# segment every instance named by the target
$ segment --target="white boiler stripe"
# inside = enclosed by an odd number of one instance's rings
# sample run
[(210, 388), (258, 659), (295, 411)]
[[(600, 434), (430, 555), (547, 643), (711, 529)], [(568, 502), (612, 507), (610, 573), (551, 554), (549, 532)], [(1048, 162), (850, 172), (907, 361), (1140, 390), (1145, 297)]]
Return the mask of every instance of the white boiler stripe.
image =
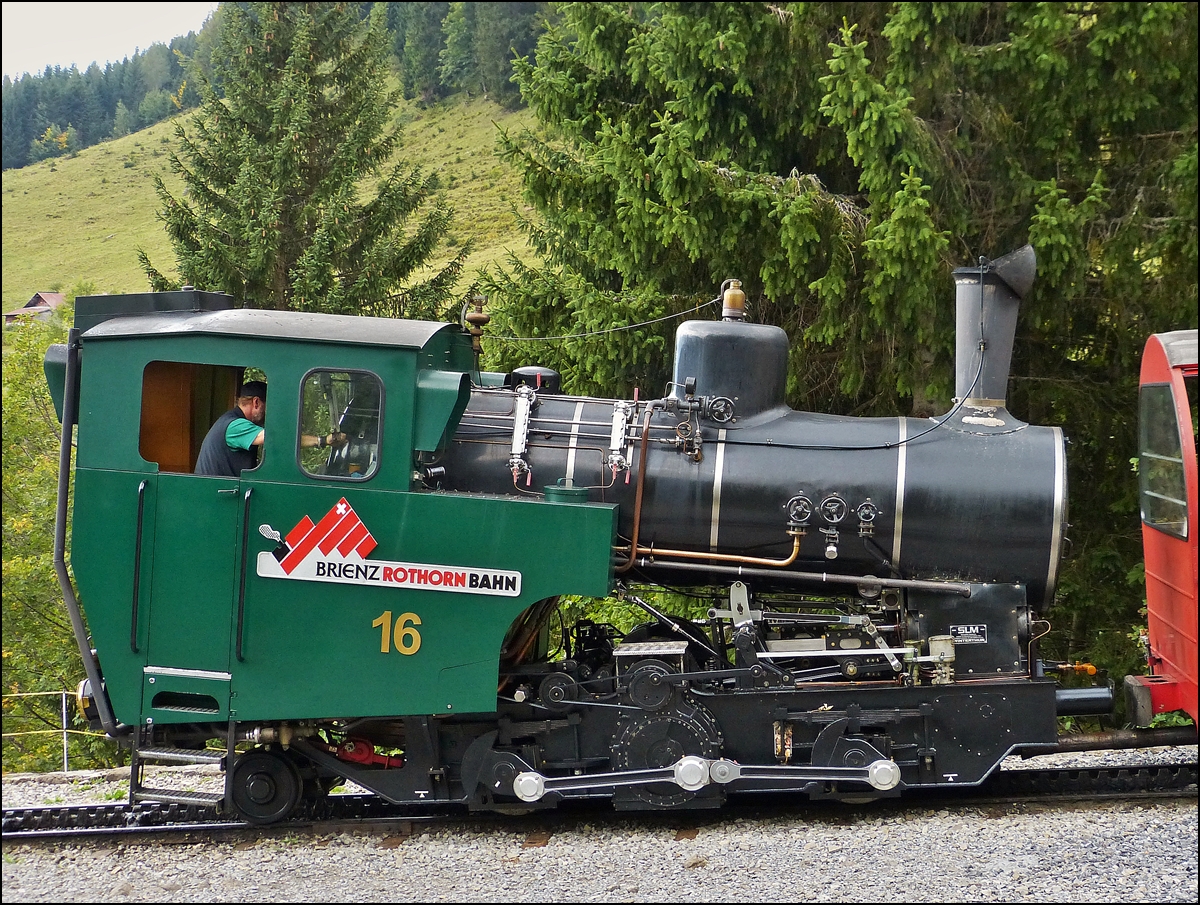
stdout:
[(905, 418), (901, 417), (898, 421), (899, 425), (896, 497), (895, 509), (893, 547), (891, 560), (893, 569), (899, 570), (900, 564), (906, 470), (907, 446), (907, 423)]
[(718, 433), (718, 439), (715, 463), (710, 535), (710, 550), (715, 552), (718, 548), (719, 523), (725, 450), (726, 429), (720, 429)]
[(585, 402), (579, 401), (576, 406), (573, 419), (566, 466), (565, 483), (569, 486), (573, 486), (578, 436), (581, 418)]

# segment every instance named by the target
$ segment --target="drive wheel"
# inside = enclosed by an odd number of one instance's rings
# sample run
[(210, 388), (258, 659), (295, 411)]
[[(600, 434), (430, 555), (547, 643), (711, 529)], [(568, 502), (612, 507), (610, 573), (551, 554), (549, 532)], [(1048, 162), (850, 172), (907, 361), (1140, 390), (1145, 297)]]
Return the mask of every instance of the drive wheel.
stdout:
[[(674, 708), (665, 712), (643, 712), (622, 719), (612, 743), (614, 769), (619, 771), (663, 768), (671, 766), (685, 756), (693, 755), (711, 759), (719, 757), (722, 741), (718, 723), (707, 710), (684, 699)], [(697, 797), (716, 793), (723, 794), (722, 787), (699, 793), (687, 791), (672, 782), (659, 782), (619, 789), (616, 798), (639, 803), (640, 807), (666, 808), (684, 805)]]
[(240, 816), (251, 824), (264, 825), (282, 820), (292, 812), (300, 798), (303, 784), (294, 762), (285, 755), (270, 749), (259, 748), (241, 755), (236, 761), (232, 778), (234, 806)]

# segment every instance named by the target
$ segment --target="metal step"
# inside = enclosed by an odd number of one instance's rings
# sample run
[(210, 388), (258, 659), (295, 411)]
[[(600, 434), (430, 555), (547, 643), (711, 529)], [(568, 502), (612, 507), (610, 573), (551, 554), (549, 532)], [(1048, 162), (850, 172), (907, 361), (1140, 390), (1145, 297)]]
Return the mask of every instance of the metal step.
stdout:
[(131, 800), (136, 801), (145, 801), (194, 805), (205, 807), (215, 807), (223, 801), (224, 795), (217, 793), (196, 792), (181, 790), (161, 789), (144, 787), (131, 793)]
[(138, 759), (148, 762), (184, 764), (220, 764), (226, 759), (226, 752), (206, 749), (159, 748), (141, 748), (137, 750)]

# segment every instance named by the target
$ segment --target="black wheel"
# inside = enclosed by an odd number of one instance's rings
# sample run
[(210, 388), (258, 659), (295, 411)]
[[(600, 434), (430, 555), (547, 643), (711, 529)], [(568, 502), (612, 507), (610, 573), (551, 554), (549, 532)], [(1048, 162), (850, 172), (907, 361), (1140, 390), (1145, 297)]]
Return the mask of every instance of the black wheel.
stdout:
[(283, 819), (291, 813), (299, 800), (303, 786), (299, 772), (294, 762), (284, 754), (270, 749), (256, 749), (239, 756), (234, 767), (233, 780), (233, 799), (236, 810), (247, 822), (260, 825), (273, 823)]
[(570, 710), (578, 694), (578, 686), (572, 677), (564, 673), (555, 672), (548, 675), (540, 683), (538, 695), (543, 706), (548, 710), (554, 713), (564, 713)]
[(670, 667), (658, 660), (644, 660), (633, 667), (627, 676), (628, 695), (633, 704), (647, 711), (661, 711), (670, 706), (675, 694), (675, 687), (664, 680), (673, 672)]
[[(705, 709), (683, 698), (674, 709), (664, 712), (641, 712), (623, 719), (612, 743), (613, 762), (615, 770), (640, 770), (670, 767), (685, 756), (694, 755), (710, 759), (720, 757), (721, 735), (716, 719)], [(678, 807), (702, 796), (719, 798), (724, 794), (722, 785), (712, 786), (700, 793), (687, 791), (672, 782), (661, 782), (617, 790), (617, 798), (656, 808)]]

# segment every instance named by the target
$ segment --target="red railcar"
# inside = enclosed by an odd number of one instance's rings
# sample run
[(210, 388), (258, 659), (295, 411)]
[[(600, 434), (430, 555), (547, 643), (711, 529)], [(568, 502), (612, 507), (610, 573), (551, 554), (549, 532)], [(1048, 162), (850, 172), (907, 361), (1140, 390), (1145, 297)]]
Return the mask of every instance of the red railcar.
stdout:
[(1197, 720), (1197, 467), (1196, 444), (1197, 398), (1197, 329), (1152, 335), (1146, 343), (1141, 367), (1139, 401), (1139, 492), (1146, 575), (1150, 676), (1128, 676), (1126, 684), (1130, 715), (1137, 725), (1147, 725), (1154, 715), (1181, 709)]

